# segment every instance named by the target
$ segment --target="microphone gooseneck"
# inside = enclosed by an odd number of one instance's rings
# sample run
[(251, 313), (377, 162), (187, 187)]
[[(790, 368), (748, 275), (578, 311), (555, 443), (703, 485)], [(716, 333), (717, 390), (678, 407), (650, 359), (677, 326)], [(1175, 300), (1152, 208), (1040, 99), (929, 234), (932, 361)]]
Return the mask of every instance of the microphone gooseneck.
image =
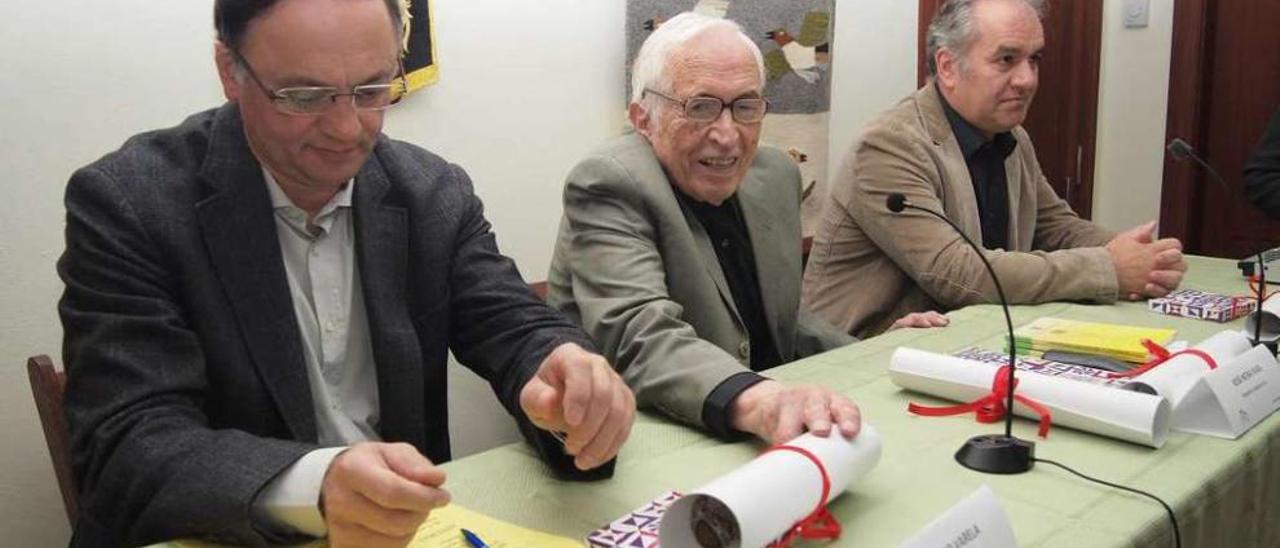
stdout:
[(981, 248), (957, 225), (940, 212), (911, 204), (902, 193), (891, 193), (886, 200), (886, 206), (892, 213), (899, 213), (908, 208), (926, 213), (941, 220), (951, 227), (974, 251), (987, 270), (996, 288), (1005, 318), (1008, 335), (1009, 357), (1006, 382), (1008, 387), (1004, 436), (977, 436), (968, 440), (956, 454), (956, 460), (968, 468), (981, 472), (1005, 474), (1015, 474), (1030, 470), (1034, 462), (1034, 443), (1016, 438), (1012, 434), (1015, 385), (1016, 355), (1016, 342), (1008, 302), (999, 279)]
[[(1190, 144), (1180, 138), (1174, 137), (1166, 148), (1176, 161), (1185, 161), (1190, 160), (1202, 167), (1223, 190), (1228, 197), (1235, 194), (1222, 176), (1206, 161), (1200, 156)], [(1265, 268), (1261, 249), (1256, 255), (1257, 265), (1258, 289), (1256, 294), (1257, 306), (1255, 313), (1255, 331), (1254, 344), (1262, 344), (1261, 334), (1263, 315), (1262, 307), (1265, 299)]]

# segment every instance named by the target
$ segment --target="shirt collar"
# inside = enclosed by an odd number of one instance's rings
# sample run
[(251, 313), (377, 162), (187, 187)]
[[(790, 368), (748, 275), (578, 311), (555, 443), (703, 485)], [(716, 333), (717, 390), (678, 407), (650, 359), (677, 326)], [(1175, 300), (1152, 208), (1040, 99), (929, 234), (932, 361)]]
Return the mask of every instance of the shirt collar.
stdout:
[(949, 103), (939, 88), (937, 93), (949, 123), (965, 158), (969, 159), (989, 144), (1000, 154), (1000, 158), (1006, 158), (1012, 153), (1016, 146), (1016, 140), (1009, 131), (995, 134), (991, 140), (987, 140), (980, 130), (963, 118)]
[(354, 178), (348, 180), (322, 209), (308, 222), (306, 212), (297, 206), (280, 187), (276, 178), (267, 170), (263, 167), (262, 172), (265, 179), (273, 209), (279, 214), (299, 228), (309, 233), (316, 229), (327, 232), (332, 224), (333, 213), (341, 208), (351, 208), (354, 183)]
[[(262, 170), (269, 191), (272, 207), (278, 209), (292, 207), (297, 208), (296, 204), (281, 189), (277, 180), (267, 169)], [(317, 216), (323, 215), (339, 207), (351, 207), (352, 201), (354, 178), (345, 182), (341, 188), (321, 210)]]

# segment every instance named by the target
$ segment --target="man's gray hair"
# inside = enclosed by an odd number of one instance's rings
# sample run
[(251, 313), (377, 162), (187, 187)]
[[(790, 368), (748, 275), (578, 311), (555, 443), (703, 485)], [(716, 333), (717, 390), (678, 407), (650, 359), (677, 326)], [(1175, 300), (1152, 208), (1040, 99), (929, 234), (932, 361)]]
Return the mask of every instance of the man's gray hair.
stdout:
[[(639, 103), (645, 100), (644, 89), (652, 89), (665, 93), (671, 93), (672, 81), (667, 69), (671, 58), (686, 42), (703, 33), (714, 29), (729, 30), (736, 34), (753, 54), (756, 62), (762, 88), (765, 80), (763, 57), (758, 46), (748, 37), (737, 23), (730, 20), (712, 17), (692, 12), (684, 12), (664, 22), (644, 41), (633, 63), (631, 101)], [(655, 111), (657, 99), (652, 98), (644, 105), (651, 111)]]
[[(983, 0), (949, 0), (943, 4), (935, 15), (927, 30), (926, 51), (929, 74), (932, 78), (937, 76), (936, 55), (940, 50), (946, 49), (954, 53), (963, 67), (963, 58), (976, 39), (973, 21), (973, 13), (975, 5)], [(1044, 20), (1048, 7), (1048, 0), (1020, 0), (1035, 11), (1040, 19)]]

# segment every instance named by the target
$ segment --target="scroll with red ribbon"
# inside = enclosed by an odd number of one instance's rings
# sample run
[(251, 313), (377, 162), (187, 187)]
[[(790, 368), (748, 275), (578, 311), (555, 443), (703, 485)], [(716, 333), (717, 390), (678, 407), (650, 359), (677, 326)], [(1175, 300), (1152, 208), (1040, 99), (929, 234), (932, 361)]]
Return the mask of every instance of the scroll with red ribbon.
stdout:
[(936, 408), (914, 405), (911, 412), (932, 416), (955, 415), (972, 412), (980, 422), (1000, 421), (1006, 412), (1039, 420), (1041, 435), (1047, 434), (1051, 416), (1052, 425), (1071, 428), (1158, 448), (1165, 442), (1171, 421), (1170, 404), (1160, 396), (1025, 371), (1018, 372), (1015, 393), (1017, 403), (1011, 411), (1003, 403), (1008, 392), (1001, 369), (1006, 366), (907, 348), (899, 348), (891, 358), (890, 379), (900, 387), (924, 394), (963, 403), (957, 406)]
[[(1003, 366), (998, 370), (993, 379), (991, 393), (963, 405), (935, 407), (921, 405), (914, 403), (908, 403), (908, 411), (919, 416), (949, 416), (974, 412), (976, 421), (984, 423), (994, 423), (1003, 420), (1007, 414), (1006, 403), (1009, 393), (1008, 372), (1009, 366)], [(1021, 403), (1035, 412), (1040, 419), (1038, 434), (1042, 438), (1047, 437), (1051, 424), (1051, 411), (1043, 405), (1014, 391), (1015, 402)], [(1018, 385), (1018, 380), (1014, 378), (1014, 387)]]
[(1188, 409), (1188, 396), (1199, 381), (1211, 372), (1234, 361), (1252, 348), (1249, 338), (1243, 333), (1236, 331), (1222, 331), (1187, 349), (1173, 351), (1148, 341), (1144, 341), (1154, 359), (1141, 366), (1125, 373), (1113, 373), (1113, 377), (1126, 377), (1130, 379), (1124, 388), (1135, 390), (1144, 390), (1161, 396), (1170, 402), (1173, 413), (1172, 429), (1183, 430), (1188, 423), (1197, 422), (1205, 411)]
[(748, 463), (698, 489), (691, 491), (668, 508), (662, 519), (659, 542), (661, 546), (765, 546), (788, 547), (798, 539), (836, 539), (841, 533), (840, 523), (827, 511), (827, 505), (875, 467), (881, 455), (881, 439), (875, 428), (865, 423), (856, 438), (848, 440), (836, 433), (823, 438), (810, 433), (766, 451)]

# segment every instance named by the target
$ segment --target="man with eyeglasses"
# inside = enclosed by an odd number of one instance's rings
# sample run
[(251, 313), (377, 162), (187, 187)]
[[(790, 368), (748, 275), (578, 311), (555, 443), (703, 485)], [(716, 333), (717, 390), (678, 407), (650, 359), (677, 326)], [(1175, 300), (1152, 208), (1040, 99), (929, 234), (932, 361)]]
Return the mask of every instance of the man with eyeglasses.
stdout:
[(636, 131), (600, 147), (570, 172), (564, 191), (564, 211), (549, 280), (549, 301), (582, 324), (635, 391), (638, 402), (725, 438), (744, 431), (769, 441), (784, 442), (808, 429), (826, 435), (836, 428), (845, 436), (856, 436), (860, 423), (858, 408), (845, 396), (819, 386), (789, 386), (764, 378), (758, 371), (854, 341), (848, 336), (799, 309), (801, 259), (799, 215), (800, 189), (798, 169), (784, 152), (757, 146), (767, 104), (763, 97), (763, 65), (758, 47), (731, 21), (686, 12), (663, 23), (643, 44), (634, 63), (629, 117)]
[(509, 259), (501, 255), (465, 172), (431, 153), (380, 134), (384, 110), (401, 99), (406, 82), (399, 55), (403, 24), (398, 0), (217, 0), (215, 61), (228, 104), (193, 116), (174, 128), (138, 135), (117, 151), (74, 173), (67, 189), (67, 247), (58, 267), (67, 288), (60, 304), (68, 378), (66, 404), (80, 503), (73, 545), (134, 545), (187, 536), (249, 544), (327, 536), (332, 546), (406, 545), (430, 511), (450, 501), (440, 464), (450, 458), (445, 381), (447, 352), (488, 380), (529, 441), (558, 475), (571, 479), (606, 477), (634, 419), (634, 396), (581, 330), (533, 295)]

